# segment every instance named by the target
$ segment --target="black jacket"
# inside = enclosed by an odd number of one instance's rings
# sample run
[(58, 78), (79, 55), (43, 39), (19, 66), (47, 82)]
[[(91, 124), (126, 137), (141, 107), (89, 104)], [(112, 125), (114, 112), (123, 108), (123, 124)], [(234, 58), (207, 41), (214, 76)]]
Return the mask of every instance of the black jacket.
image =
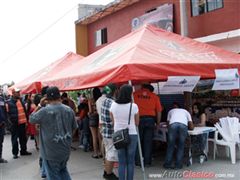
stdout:
[[(8, 106), (8, 115), (9, 119), (13, 125), (18, 125), (18, 113), (17, 104), (16, 106), (17, 101), (13, 98), (12, 98), (7, 102)], [(26, 109), (21, 99), (20, 101), (24, 109), (25, 114), (26, 118), (28, 118), (27, 114)]]

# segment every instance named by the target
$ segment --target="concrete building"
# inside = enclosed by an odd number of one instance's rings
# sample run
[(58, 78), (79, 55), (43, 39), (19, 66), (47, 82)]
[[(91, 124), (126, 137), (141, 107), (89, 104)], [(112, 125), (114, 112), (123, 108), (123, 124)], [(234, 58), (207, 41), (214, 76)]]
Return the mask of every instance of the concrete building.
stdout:
[[(180, 4), (180, 0), (116, 0), (111, 3), (91, 13), (84, 17), (80, 18), (75, 22), (76, 32), (76, 47), (77, 53), (86, 56), (100, 49), (106, 45), (124, 36), (145, 23), (151, 23), (156, 24), (165, 29), (176, 33), (181, 34)], [(240, 53), (240, 0), (184, 0), (186, 11), (185, 13), (187, 22), (187, 36), (197, 40), (215, 45), (234, 52)]]

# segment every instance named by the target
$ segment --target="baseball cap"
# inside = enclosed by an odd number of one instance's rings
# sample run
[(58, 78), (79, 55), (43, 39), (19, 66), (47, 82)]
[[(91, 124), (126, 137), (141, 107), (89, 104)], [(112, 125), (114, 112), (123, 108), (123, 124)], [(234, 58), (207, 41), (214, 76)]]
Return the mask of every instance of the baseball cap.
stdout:
[(12, 89), (12, 93), (19, 92), (21, 91), (19, 88), (15, 87)]
[(110, 83), (103, 88), (103, 93), (109, 94), (113, 94), (115, 92), (116, 88), (117, 88), (115, 84), (111, 83)]
[(46, 91), (48, 101), (49, 100), (56, 100), (60, 98), (60, 92), (58, 88), (59, 87), (54, 86), (53, 87), (49, 87)]

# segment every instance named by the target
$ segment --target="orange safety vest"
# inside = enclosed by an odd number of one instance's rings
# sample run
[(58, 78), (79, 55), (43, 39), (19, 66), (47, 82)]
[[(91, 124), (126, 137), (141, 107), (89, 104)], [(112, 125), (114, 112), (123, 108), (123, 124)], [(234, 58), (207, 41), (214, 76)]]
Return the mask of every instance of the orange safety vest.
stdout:
[(18, 124), (22, 124), (27, 123), (27, 120), (25, 112), (21, 102), (20, 101), (19, 99), (16, 104), (18, 111)]

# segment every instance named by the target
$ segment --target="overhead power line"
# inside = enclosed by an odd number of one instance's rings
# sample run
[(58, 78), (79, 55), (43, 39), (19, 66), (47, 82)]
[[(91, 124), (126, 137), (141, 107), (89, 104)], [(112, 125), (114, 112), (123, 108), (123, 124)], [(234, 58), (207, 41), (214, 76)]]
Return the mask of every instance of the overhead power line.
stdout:
[(71, 8), (71, 9), (66, 12), (55, 21), (43, 30), (40, 32), (35, 36), (24, 44), (10, 55), (6, 58), (4, 60), (0, 61), (0, 64), (3, 64), (10, 60), (10, 59), (24, 49), (37, 39), (41, 36), (56, 24), (60, 21), (67, 15), (74, 10), (75, 10), (75, 8), (79, 5), (75, 5), (75, 6)]

